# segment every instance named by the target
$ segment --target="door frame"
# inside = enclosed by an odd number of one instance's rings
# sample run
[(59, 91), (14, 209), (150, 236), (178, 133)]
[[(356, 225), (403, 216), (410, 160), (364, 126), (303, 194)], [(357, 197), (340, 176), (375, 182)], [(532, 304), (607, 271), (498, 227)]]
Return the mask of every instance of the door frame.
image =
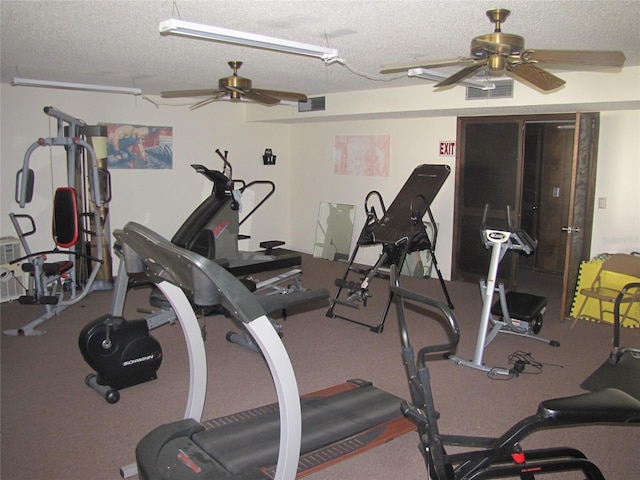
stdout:
[[(571, 196), (569, 216), (566, 222), (566, 251), (563, 275), (562, 297), (560, 319), (562, 320), (569, 315), (577, 279), (580, 263), (589, 258), (591, 245), (595, 192), (595, 182), (599, 125), (599, 113), (577, 113), (563, 114), (509, 115), (500, 116), (458, 117), (456, 139), (457, 144), (455, 177), (453, 245), (451, 263), (452, 267), (451, 274), (452, 280), (460, 279), (460, 269), (458, 257), (460, 247), (462, 208), (461, 197), (465, 150), (464, 125), (471, 123), (521, 122), (519, 158), (519, 175), (517, 189), (519, 198), (522, 190), (522, 166), (524, 159), (524, 130), (526, 122), (542, 122), (575, 121), (575, 131), (572, 164)], [(520, 225), (520, 197), (513, 211), (517, 212), (516, 227)]]

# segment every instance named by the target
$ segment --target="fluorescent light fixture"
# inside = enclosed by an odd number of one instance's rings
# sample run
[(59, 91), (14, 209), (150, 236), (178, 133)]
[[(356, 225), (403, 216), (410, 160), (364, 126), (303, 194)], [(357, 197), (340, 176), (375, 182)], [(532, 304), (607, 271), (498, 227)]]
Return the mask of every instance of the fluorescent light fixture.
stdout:
[[(447, 78), (450, 75), (430, 69), (420, 68), (412, 68), (414, 69), (409, 69), (407, 75), (410, 77), (415, 77), (433, 80), (438, 82)], [(466, 79), (457, 83), (461, 85), (483, 90), (491, 90), (495, 89), (495, 84), (489, 82)]]
[(336, 60), (338, 53), (335, 49), (282, 39), (200, 24), (173, 19), (169, 19), (160, 23), (159, 30), (161, 34), (173, 34), (199, 38), (245, 46), (279, 51), (283, 52), (320, 58), (326, 61)]
[(53, 81), (28, 79), (24, 78), (14, 78), (11, 84), (14, 86), (25, 86), (51, 88), (99, 92), (128, 94), (137, 95), (141, 95), (143, 91), (139, 88), (109, 86)]

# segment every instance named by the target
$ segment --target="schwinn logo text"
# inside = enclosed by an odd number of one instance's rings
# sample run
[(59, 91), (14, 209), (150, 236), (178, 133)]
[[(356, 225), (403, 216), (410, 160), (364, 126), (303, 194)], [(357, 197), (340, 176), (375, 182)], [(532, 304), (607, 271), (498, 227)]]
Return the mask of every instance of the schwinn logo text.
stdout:
[(123, 362), (124, 367), (133, 365), (139, 363), (154, 360), (156, 356), (155, 354), (150, 354), (152, 355), (149, 355), (129, 360)]

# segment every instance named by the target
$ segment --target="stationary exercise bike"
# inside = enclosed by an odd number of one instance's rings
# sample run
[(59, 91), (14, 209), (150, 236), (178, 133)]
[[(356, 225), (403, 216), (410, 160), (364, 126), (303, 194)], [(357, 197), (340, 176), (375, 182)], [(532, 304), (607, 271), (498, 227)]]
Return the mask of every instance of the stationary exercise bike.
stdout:
[[(517, 251), (529, 256), (537, 246), (537, 241), (533, 239), (524, 230), (513, 228), (510, 207), (506, 207), (507, 227), (495, 228), (487, 226), (487, 216), (489, 208), (487, 203), (484, 211), (481, 229), (481, 236), (484, 247), (491, 250), (491, 258), (487, 278), (480, 281), (483, 306), (473, 360), (467, 360), (455, 355), (448, 357), (455, 363), (481, 370), (491, 375), (514, 376), (512, 369), (485, 365), (483, 361), (484, 350), (500, 332), (534, 339), (558, 348), (559, 342), (537, 336), (541, 329), (548, 298), (517, 291), (505, 291), (504, 284), (497, 281), (499, 264), (508, 251)], [(494, 303), (494, 298), (497, 293), (498, 299)]]
[[(433, 354), (452, 351), (457, 346), (460, 336), (457, 322), (450, 309), (439, 301), (400, 287), (396, 266), (391, 267), (390, 289), (395, 295), (404, 362), (406, 367), (412, 403), (404, 401), (402, 405), (403, 414), (417, 425), (420, 439), (420, 447), (431, 480), (461, 480), (514, 477), (526, 480), (532, 480), (538, 475), (557, 472), (580, 471), (590, 480), (605, 479), (600, 469), (579, 450), (566, 447), (553, 447), (524, 451), (521, 445), (522, 440), (536, 431), (554, 428), (566, 428), (588, 424), (640, 424), (640, 401), (620, 390), (610, 389), (568, 397), (546, 400), (540, 403), (536, 413), (518, 422), (499, 437), (495, 438), (440, 434), (438, 427), (438, 414), (435, 408), (426, 357)], [(423, 346), (416, 355), (410, 342), (405, 313), (405, 301), (414, 301), (422, 304), (444, 317), (451, 339), (447, 343)], [(449, 454), (446, 449), (447, 445), (467, 448), (463, 453)]]

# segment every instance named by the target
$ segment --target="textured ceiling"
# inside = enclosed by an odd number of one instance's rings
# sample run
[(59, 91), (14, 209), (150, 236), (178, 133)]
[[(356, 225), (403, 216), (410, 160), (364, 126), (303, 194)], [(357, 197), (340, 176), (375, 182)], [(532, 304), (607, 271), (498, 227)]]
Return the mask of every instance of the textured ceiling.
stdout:
[[(468, 55), (471, 38), (494, 31), (484, 12), (490, 8), (507, 8), (512, 12), (502, 31), (525, 37), (527, 48), (557, 49), (621, 50), (626, 54), (627, 66), (640, 64), (640, 1), (578, 1), (508, 0), (422, 1), (298, 0), (118, 1), (1, 1), (1, 82), (10, 83), (14, 77), (108, 85), (141, 87), (145, 95), (155, 95), (161, 91), (198, 88), (217, 88), (217, 79), (231, 74), (227, 62), (231, 59), (245, 62), (239, 74), (251, 78), (255, 88), (295, 91), (311, 95), (416, 84), (426, 80), (409, 79), (400, 74), (379, 75), (380, 65), (423, 59), (454, 57)], [(158, 31), (159, 22), (172, 17), (185, 20), (336, 48), (347, 65), (326, 65), (318, 59), (174, 36), (161, 36)], [(550, 70), (561, 77), (562, 70)]]

